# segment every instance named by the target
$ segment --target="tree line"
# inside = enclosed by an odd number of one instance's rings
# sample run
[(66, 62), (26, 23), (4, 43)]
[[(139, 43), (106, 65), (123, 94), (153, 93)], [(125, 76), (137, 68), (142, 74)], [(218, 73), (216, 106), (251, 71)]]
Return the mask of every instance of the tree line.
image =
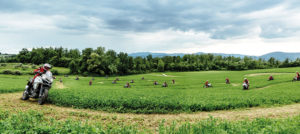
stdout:
[(90, 74), (105, 75), (124, 75), (154, 72), (173, 71), (191, 71), (214, 70), (239, 70), (258, 69), (262, 69), (284, 67), (291, 67), (300, 66), (300, 59), (293, 61), (287, 59), (281, 62), (273, 57), (267, 60), (261, 59), (255, 59), (247, 56), (242, 58), (238, 57), (228, 56), (227, 57), (210, 54), (200, 54), (202, 55), (187, 54), (183, 56), (174, 56), (154, 57), (151, 55), (144, 57), (133, 57), (123, 52), (118, 53), (113, 50), (107, 50), (103, 47), (99, 47), (95, 49), (91, 48), (86, 48), (80, 52), (78, 49), (54, 48), (34, 48), (30, 51), (24, 48), (16, 56), (1, 58), (0, 62), (15, 62), (39, 64), (48, 63), (52, 64), (54, 66), (70, 68), (70, 73), (75, 74), (82, 74), (86, 75)]

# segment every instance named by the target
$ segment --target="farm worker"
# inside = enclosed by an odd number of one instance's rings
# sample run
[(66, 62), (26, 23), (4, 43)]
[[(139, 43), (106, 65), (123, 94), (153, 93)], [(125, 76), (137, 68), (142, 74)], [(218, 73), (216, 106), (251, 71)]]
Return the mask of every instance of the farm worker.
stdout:
[(155, 80), (154, 85), (158, 85), (158, 82), (156, 81)]
[(112, 84), (116, 84), (117, 82), (115, 79), (112, 83)]
[(168, 87), (168, 85), (165, 81), (162, 86), (163, 87)]
[(130, 88), (130, 84), (127, 82), (124, 87), (125, 88)]
[(226, 78), (225, 82), (226, 80), (226, 84), (230, 84), (229, 78)]
[(299, 80), (300, 79), (300, 75), (298, 71), (296, 72), (297, 76), (297, 80)]
[(208, 79), (205, 83), (205, 87), (209, 87), (209, 84)]
[(246, 83), (249, 87), (249, 80), (246, 78), (244, 78), (244, 83)]
[(271, 75), (269, 78), (269, 80), (274, 80), (273, 76)]
[(173, 78), (172, 83), (175, 84), (175, 80)]
[(89, 83), (90, 87), (92, 84), (92, 80), (90, 80)]

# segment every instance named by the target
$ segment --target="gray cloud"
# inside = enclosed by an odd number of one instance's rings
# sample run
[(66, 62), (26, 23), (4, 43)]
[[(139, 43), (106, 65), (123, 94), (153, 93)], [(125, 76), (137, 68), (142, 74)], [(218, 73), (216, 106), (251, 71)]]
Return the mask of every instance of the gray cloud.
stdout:
[[(287, 10), (297, 10), (300, 4), (299, 0), (289, 0), (285, 1), (277, 0), (243, 0), (239, 1), (233, 0), (218, 0), (204, 1), (186, 0), (182, 1), (166, 0), (112, 0), (108, 1), (88, 0), (53, 0), (49, 1), (31, 0), (0, 0), (0, 13), (26, 13), (35, 14), (48, 17), (53, 17), (54, 21), (53, 25), (63, 33), (67, 34), (76, 34), (84, 36), (88, 34), (100, 34), (104, 35), (111, 34), (106, 31), (114, 31), (121, 36), (127, 33), (146, 33), (157, 32), (163, 30), (171, 29), (181, 31), (191, 31), (201, 32), (209, 34), (211, 39), (222, 40), (241, 36), (249, 34), (254, 27), (261, 27), (260, 37), (269, 39), (276, 38), (288, 37), (298, 32), (300, 28), (296, 26), (292, 27), (285, 24), (280, 21), (281, 18), (276, 19), (239, 17), (239, 16), (258, 11), (270, 9), (283, 4), (287, 4)], [(5, 26), (0, 26), (0, 28), (5, 28)], [(52, 16), (61, 16), (56, 18)]]

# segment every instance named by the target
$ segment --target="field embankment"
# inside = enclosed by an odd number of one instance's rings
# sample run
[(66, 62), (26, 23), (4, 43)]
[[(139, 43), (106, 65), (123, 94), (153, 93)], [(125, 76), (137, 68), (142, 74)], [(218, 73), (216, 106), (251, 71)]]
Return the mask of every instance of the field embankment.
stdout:
[[(131, 131), (129, 132), (145, 130), (154, 131), (165, 131), (167, 132), (174, 131), (169, 129), (174, 125), (177, 127), (182, 127), (187, 130), (194, 131), (193, 128), (205, 128), (217, 123), (218, 125), (209, 129), (214, 129), (220, 131), (244, 131), (243, 129), (239, 129), (232, 127), (224, 129), (224, 125), (229, 124), (244, 128), (249, 127), (258, 127), (259, 123), (267, 123), (264, 127), (275, 125), (279, 123), (287, 123), (289, 124), (284, 124), (282, 130), (296, 129), (293, 127), (287, 127), (288, 125), (295, 125), (299, 119), (298, 115), (300, 115), (300, 104), (295, 104), (283, 106), (270, 107), (266, 108), (262, 107), (243, 109), (225, 111), (205, 112), (200, 112), (189, 114), (146, 114), (114, 113), (110, 113), (94, 110), (69, 108), (46, 104), (42, 106), (38, 105), (37, 104), (36, 100), (24, 101), (20, 99), (21, 93), (11, 93), (7, 94), (0, 94), (0, 110), (4, 118), (0, 118), (0, 124), (3, 123), (14, 125), (12, 121), (22, 124), (22, 120), (28, 123), (27, 129), (37, 128), (42, 129), (50, 130), (54, 132), (60, 132), (58, 128), (69, 125), (72, 128), (67, 128), (73, 131), (80, 130), (75, 128), (81, 128), (80, 132), (85, 132), (82, 130), (89, 130), (92, 128), (98, 128), (105, 132), (107, 126), (113, 126), (117, 132), (121, 132), (120, 129)], [(185, 126), (186, 122), (189, 122), (191, 128)], [(20, 125), (18, 128), (24, 127), (26, 125)], [(48, 126), (47, 129), (42, 127), (43, 125)], [(42, 124), (38, 124), (35, 122), (43, 122)], [(54, 122), (49, 122), (52, 118)], [(283, 118), (289, 118), (291, 119), (280, 119)], [(101, 121), (101, 125), (97, 124)], [(90, 125), (82, 125), (86, 123)], [(252, 132), (259, 132), (259, 130), (255, 131)], [(175, 121), (177, 125), (173, 124)], [(65, 130), (61, 130), (62, 133)], [(32, 126), (32, 128), (28, 126)]]

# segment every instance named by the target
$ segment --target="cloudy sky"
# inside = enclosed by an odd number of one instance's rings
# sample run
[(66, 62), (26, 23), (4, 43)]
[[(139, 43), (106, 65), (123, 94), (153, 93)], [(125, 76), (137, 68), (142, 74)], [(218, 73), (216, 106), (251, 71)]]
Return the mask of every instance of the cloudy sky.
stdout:
[(105, 1), (93, 0), (0, 0), (0, 52), (5, 53), (16, 53), (23, 48), (44, 47), (57, 47), (76, 48), (81, 49), (89, 47), (95, 48), (98, 46), (103, 46), (109, 49), (131, 53), (134, 52), (163, 52), (172, 53), (177, 52), (184, 53), (207, 52), (236, 53), (252, 55), (261, 55), (266, 53), (275, 51), (294, 52), (300, 52), (300, 0), (212, 0), (208, 1), (190, 0), (118, 0), (109, 0)]

